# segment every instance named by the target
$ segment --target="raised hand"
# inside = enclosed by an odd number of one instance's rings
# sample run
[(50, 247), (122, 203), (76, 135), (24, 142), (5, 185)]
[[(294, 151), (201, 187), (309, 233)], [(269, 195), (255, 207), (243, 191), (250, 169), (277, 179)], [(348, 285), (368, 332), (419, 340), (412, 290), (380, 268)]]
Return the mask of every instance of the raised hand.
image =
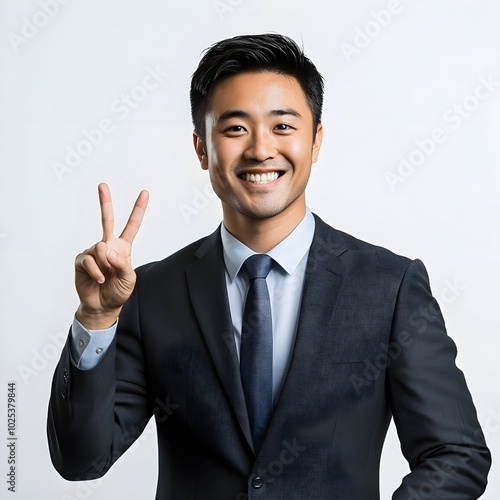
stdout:
[(103, 236), (102, 240), (77, 256), (75, 262), (75, 281), (76, 289), (80, 299), (80, 305), (77, 312), (78, 319), (87, 329), (102, 329), (110, 327), (116, 320), (124, 303), (130, 296), (134, 288), (136, 280), (136, 275), (131, 263), (131, 256), (132, 244), (141, 225), (148, 202), (149, 196), (148, 191), (141, 191), (137, 199), (124, 229), (118, 238), (114, 236), (114, 218), (113, 207), (109, 187), (103, 183), (98, 186), (102, 220)]

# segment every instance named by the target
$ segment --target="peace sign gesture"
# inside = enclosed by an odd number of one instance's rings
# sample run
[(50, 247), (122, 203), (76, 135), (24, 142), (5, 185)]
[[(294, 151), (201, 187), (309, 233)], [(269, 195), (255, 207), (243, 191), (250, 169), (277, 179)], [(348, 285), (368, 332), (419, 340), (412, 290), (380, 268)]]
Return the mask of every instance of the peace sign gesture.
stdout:
[(98, 186), (103, 234), (102, 240), (77, 256), (75, 262), (75, 281), (76, 289), (80, 299), (80, 305), (77, 312), (78, 319), (87, 329), (103, 329), (112, 326), (116, 320), (124, 303), (130, 296), (135, 286), (136, 276), (131, 264), (131, 258), (132, 244), (140, 228), (148, 202), (149, 196), (148, 191), (141, 191), (136, 201), (125, 227), (119, 237), (114, 237), (114, 218), (113, 207), (109, 188), (106, 184), (102, 183)]

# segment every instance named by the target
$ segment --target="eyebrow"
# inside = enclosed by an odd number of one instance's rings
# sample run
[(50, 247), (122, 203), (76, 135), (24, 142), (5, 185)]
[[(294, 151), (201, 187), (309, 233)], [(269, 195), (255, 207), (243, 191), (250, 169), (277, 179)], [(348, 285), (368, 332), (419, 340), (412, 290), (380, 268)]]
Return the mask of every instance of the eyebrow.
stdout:
[[(243, 118), (247, 119), (250, 118), (250, 114), (248, 112), (241, 110), (235, 109), (233, 110), (228, 110), (222, 113), (217, 120), (217, 124), (218, 123), (234, 118)], [(269, 116), (285, 116), (289, 115), (294, 117), (301, 118), (301, 114), (298, 112), (290, 108), (284, 109), (278, 109), (269, 111)]]

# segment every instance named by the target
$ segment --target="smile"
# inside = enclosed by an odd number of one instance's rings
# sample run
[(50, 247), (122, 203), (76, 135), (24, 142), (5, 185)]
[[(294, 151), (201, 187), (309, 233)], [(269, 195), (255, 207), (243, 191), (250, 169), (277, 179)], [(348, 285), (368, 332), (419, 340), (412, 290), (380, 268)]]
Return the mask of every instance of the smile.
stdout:
[(270, 173), (254, 174), (247, 173), (241, 175), (241, 179), (257, 184), (267, 184), (276, 180), (277, 180), (280, 175), (278, 172), (268, 172)]

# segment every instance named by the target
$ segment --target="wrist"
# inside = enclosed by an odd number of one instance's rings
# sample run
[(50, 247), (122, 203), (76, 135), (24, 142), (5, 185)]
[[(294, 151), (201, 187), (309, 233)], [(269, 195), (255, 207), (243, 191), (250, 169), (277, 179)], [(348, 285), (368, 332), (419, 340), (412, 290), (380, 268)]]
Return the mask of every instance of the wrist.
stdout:
[(88, 330), (103, 330), (112, 327), (116, 322), (119, 316), (122, 307), (109, 311), (100, 311), (90, 310), (81, 304), (76, 311), (76, 319)]

